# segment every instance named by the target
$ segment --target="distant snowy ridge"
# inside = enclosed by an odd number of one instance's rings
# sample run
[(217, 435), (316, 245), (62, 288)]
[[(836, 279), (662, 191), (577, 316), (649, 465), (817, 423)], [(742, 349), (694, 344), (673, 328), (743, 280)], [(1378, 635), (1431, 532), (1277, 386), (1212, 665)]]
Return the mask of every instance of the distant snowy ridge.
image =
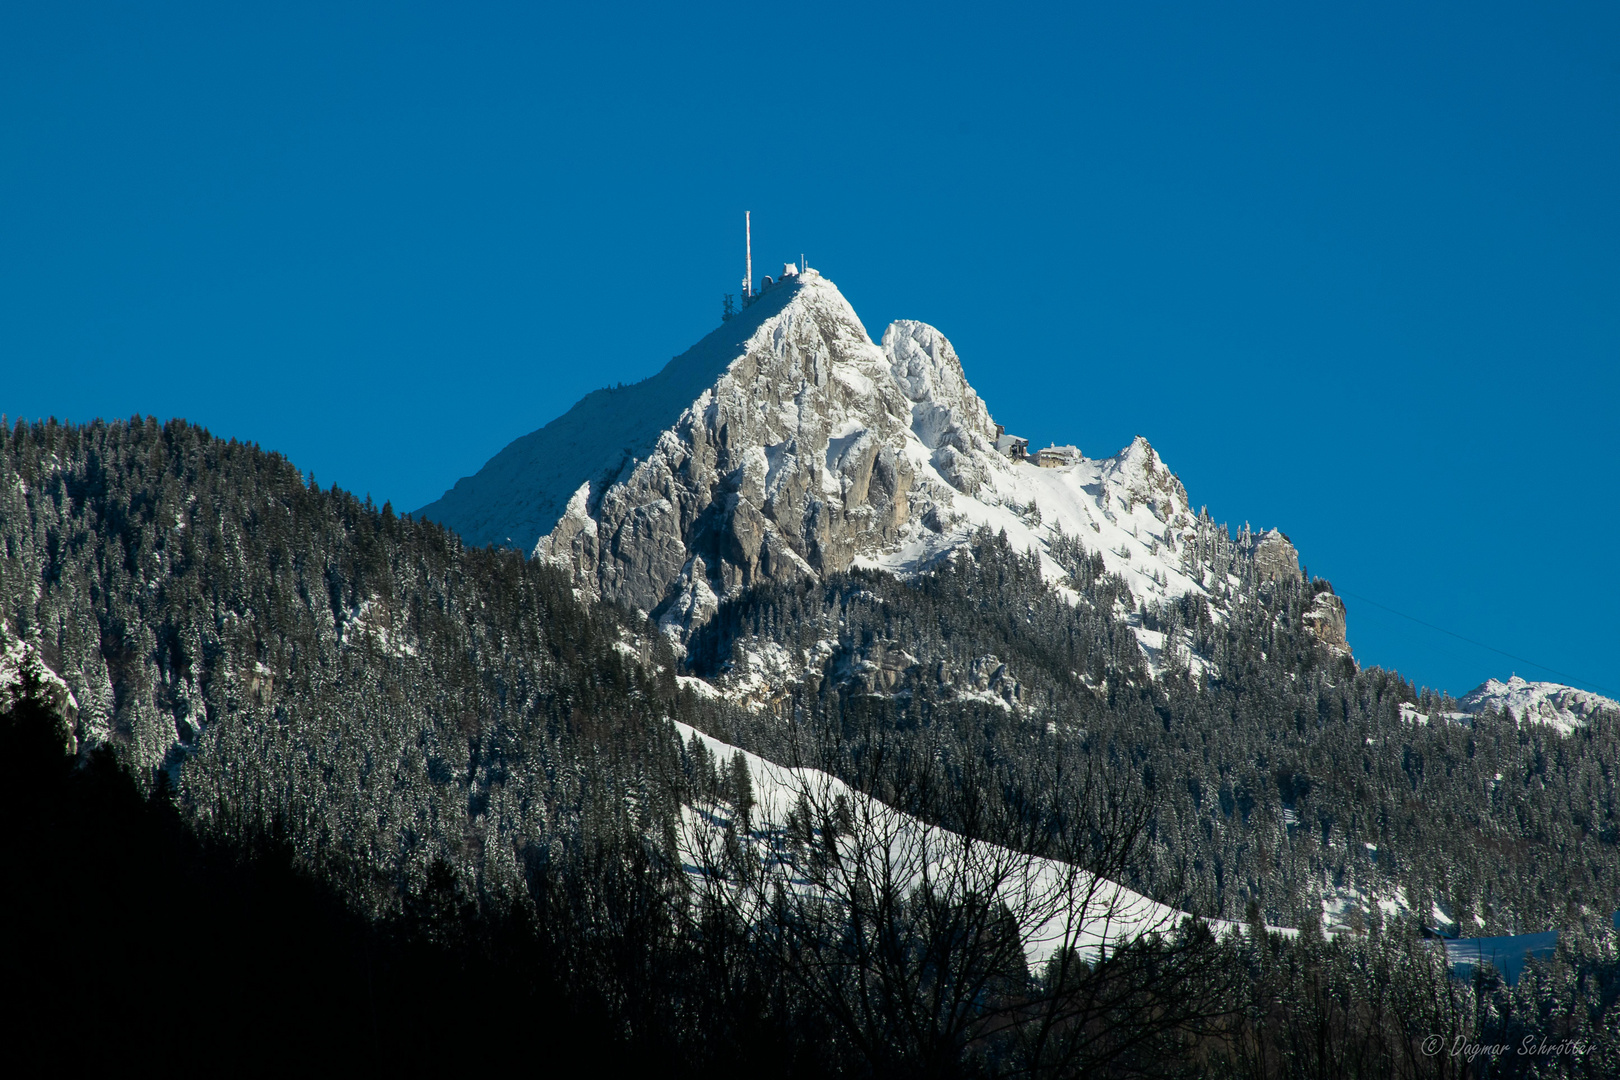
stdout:
[[(1065, 536), (1100, 554), (1108, 572), (1121, 576), (1140, 606), (1229, 589), (1237, 581), (1213, 581), (1192, 549), (1200, 530), (1182, 484), (1143, 437), (1100, 461), (1066, 453), (1050, 469), (997, 449), (1008, 442), (967, 380), (952, 344), (934, 327), (907, 319), (890, 324), (877, 345), (835, 285), (811, 269), (783, 281), (653, 377), (634, 386), (591, 394), (558, 420), (515, 442), (421, 513), (454, 529), (470, 543), (510, 543), (568, 570), (584, 592), (645, 611), (659, 622), (679, 649), (725, 600), (756, 584), (818, 577), (862, 565), (908, 576), (926, 570), (988, 528), (1020, 550), (1039, 552), (1044, 577), (1061, 589), (1067, 577), (1051, 546)], [(1299, 577), (1298, 555), (1280, 532), (1240, 537), (1265, 575)], [(1319, 597), (1322, 637), (1343, 651), (1343, 606), (1329, 593)], [(1163, 643), (1154, 631), (1136, 628), (1150, 665)]]
[(1601, 710), (1620, 716), (1620, 703), (1598, 694), (1551, 682), (1529, 682), (1515, 675), (1505, 682), (1491, 678), (1461, 699), (1462, 711), (1475, 716), (1488, 708), (1499, 711), (1507, 707), (1521, 723), (1534, 722), (1550, 725), (1565, 734), (1572, 732)]

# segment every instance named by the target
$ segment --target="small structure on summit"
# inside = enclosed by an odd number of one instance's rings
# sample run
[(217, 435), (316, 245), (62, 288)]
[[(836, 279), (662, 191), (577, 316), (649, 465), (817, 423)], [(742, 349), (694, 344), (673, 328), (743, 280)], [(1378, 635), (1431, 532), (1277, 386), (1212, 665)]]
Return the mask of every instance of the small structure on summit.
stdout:
[(1014, 461), (1023, 461), (1028, 455), (1028, 439), (1007, 434), (1003, 425), (996, 423), (995, 428), (996, 435), (995, 444), (997, 451)]
[[(798, 263), (784, 263), (780, 278), (774, 279), (769, 275), (764, 275), (757, 290), (754, 285), (752, 272), (751, 233), (751, 211), (745, 211), (745, 272), (742, 281), (741, 308), (747, 308), (764, 292), (790, 278), (812, 272), (802, 254)], [(731, 294), (725, 294), (722, 321), (728, 321), (739, 313), (740, 309)]]
[(1051, 445), (1036, 453), (1036, 465), (1045, 468), (1057, 468), (1071, 466), (1077, 464), (1082, 460), (1082, 456), (1078, 448), (1072, 445)]
[(798, 276), (803, 272), (809, 272), (809, 268), (803, 264), (784, 263), (780, 276), (774, 279), (769, 275), (765, 275), (761, 280), (760, 287), (757, 293), (753, 294), (753, 299), (757, 299), (759, 295), (778, 285), (784, 284), (787, 280)]

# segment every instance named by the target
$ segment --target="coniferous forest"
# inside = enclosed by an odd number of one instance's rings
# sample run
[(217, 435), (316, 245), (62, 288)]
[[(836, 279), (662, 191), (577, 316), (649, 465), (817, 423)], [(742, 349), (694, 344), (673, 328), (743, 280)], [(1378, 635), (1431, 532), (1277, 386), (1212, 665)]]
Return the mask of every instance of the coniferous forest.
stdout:
[[(680, 658), (646, 616), (582, 599), (564, 574), (513, 551), (465, 548), (451, 532), (309, 479), (284, 458), (183, 423), (130, 422), (0, 426), (0, 648), (22, 671), (0, 723), (6, 971), (30, 992), (8, 1016), (7, 1047), (33, 1061), (155, 1062), (205, 1068), (223, 1051), (264, 1063), (334, 1061), (371, 1069), (512, 1061), (542, 1073), (577, 1058), (697, 1076), (762, 1069), (793, 1076), (1620, 1076), (1620, 963), (1612, 917), (1620, 901), (1620, 717), (1600, 714), (1571, 734), (1490, 712), (1458, 721), (1454, 701), (1332, 650), (1304, 618), (1326, 582), (1267, 578), (1242, 538), (1203, 518), (1199, 558), (1238, 585), (1205, 599), (1142, 607), (1079, 541), (1059, 546), (1075, 603), (995, 534), (910, 582), (862, 570), (794, 586), (764, 585), (726, 603)], [(1098, 873), (1193, 915), (1241, 925), (1223, 934), (1193, 919), (1096, 956), (1062, 950), (1031, 966), (1018, 942), (1031, 913), (971, 884), (883, 874), (883, 817), (807, 789), (787, 825), (762, 822), (746, 756), (715, 755), (679, 724), (778, 763), (809, 765), (951, 837), (987, 867), (1037, 858)], [(1459, 980), (1428, 936), (1434, 909), (1484, 935), (1561, 929), (1557, 954), (1510, 984), (1488, 967)], [(758, 710), (696, 692), (680, 675), (717, 678), (765, 650), (812, 660), (805, 676)], [(1427, 1049), (1525, 1040), (1579, 1045), (1579, 1052), (1476, 1057)], [(1366, 897), (1349, 932), (1324, 932), (1322, 897)], [(1164, 632), (1163, 674), (1147, 670), (1132, 627)], [(700, 826), (714, 842), (699, 859), (688, 840)]]

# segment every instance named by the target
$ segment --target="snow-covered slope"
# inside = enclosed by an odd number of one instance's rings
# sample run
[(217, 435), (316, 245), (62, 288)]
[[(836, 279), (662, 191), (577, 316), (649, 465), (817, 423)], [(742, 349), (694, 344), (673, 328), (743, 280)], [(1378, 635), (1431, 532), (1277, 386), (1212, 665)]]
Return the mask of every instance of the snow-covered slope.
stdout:
[(1488, 708), (1499, 711), (1508, 707), (1520, 722), (1537, 722), (1550, 725), (1567, 734), (1585, 722), (1595, 711), (1604, 710), (1620, 715), (1620, 703), (1606, 697), (1560, 684), (1547, 682), (1529, 682), (1515, 675), (1506, 682), (1490, 679), (1464, 697), (1461, 702), (1464, 713), (1477, 714)]
[[(698, 739), (715, 759), (729, 763), (740, 753), (748, 768), (756, 804), (752, 827), (745, 840), (783, 887), (791, 889), (808, 885), (785, 854), (782, 830), (803, 797), (811, 805), (829, 807), (841, 801), (849, 805), (855, 833), (866, 833), (878, 847), (871, 853), (875, 864), (896, 875), (896, 882), (906, 893), (926, 874), (935, 887), (996, 891), (1019, 924), (1028, 963), (1041, 964), (1060, 948), (1073, 947), (1089, 961), (1099, 952), (1151, 933), (1168, 934), (1188, 915), (1120, 885), (1053, 860), (1015, 854), (982, 842), (965, 842), (962, 837), (902, 814), (816, 769), (784, 767), (720, 741), (685, 724), (675, 724), (684, 742)], [(724, 825), (713, 815), (688, 808), (679, 842), (687, 865), (695, 870), (710, 862), (724, 838)], [(1218, 935), (1238, 932), (1241, 925), (1225, 920), (1204, 920)], [(847, 859), (862, 857), (850, 849), (861, 841), (845, 834), (840, 840)], [(1297, 931), (1289, 928), (1267, 928), (1292, 937)]]
[[(915, 574), (968, 542), (981, 527), (1005, 533), (1015, 548), (1038, 551), (1048, 580), (1061, 587), (1066, 572), (1050, 552), (1061, 535), (1101, 554), (1108, 571), (1123, 576), (1136, 600), (1151, 603), (1229, 584), (1210, 581), (1191, 547), (1199, 530), (1181, 482), (1141, 437), (1113, 457), (1046, 468), (997, 449), (999, 428), (965, 376), (960, 359), (943, 333), (921, 322), (895, 321), (876, 344), (834, 283), (810, 269), (780, 283), (653, 378), (625, 389), (593, 393), (558, 420), (513, 444), (421, 513), (447, 524), (471, 543), (512, 543), (568, 569), (586, 592), (647, 611), (682, 645), (725, 599), (756, 583), (814, 577), (859, 565)], [(1299, 576), (1297, 555), (1286, 539), (1274, 531), (1243, 537), (1264, 575)], [(1151, 649), (1152, 631), (1138, 632)]]

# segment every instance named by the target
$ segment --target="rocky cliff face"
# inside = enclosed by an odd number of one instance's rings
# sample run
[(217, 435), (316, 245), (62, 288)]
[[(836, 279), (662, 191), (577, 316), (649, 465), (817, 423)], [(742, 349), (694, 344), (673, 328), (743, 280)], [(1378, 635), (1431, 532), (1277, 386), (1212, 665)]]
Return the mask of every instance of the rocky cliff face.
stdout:
[(1287, 537), (1278, 530), (1273, 529), (1254, 537), (1252, 552), (1256, 572), (1261, 581), (1282, 580), (1298, 581), (1302, 578), (1297, 551)]
[[(1306, 626), (1316, 637), (1336, 653), (1348, 656), (1350, 649), (1347, 640), (1347, 619), (1346, 610), (1342, 600), (1330, 590), (1317, 593), (1303, 618)], [(1325, 581), (1316, 583), (1325, 586)]]
[[(1343, 601), (1334, 593), (1329, 582), (1319, 579), (1311, 584), (1310, 605), (1302, 616), (1305, 627), (1334, 654), (1345, 656), (1352, 654), (1347, 639), (1347, 614)], [(1247, 553), (1253, 562), (1255, 577), (1261, 582), (1279, 581), (1300, 582), (1303, 578), (1297, 550), (1285, 534), (1273, 529), (1252, 536), (1247, 545)]]
[(789, 298), (741, 344), (741, 354), (661, 434), (649, 453), (606, 482), (584, 482), (574, 491), (557, 525), (536, 544), (535, 555), (567, 567), (597, 594), (667, 618), (666, 623), (688, 625), (722, 597), (764, 580), (782, 581), (847, 569), (858, 554), (894, 546), (936, 498), (919, 472), (919, 457), (940, 463), (943, 473), (967, 488), (977, 481), (976, 455), (992, 454), (993, 429), (987, 411), (968, 386), (948, 341), (923, 324), (896, 324), (877, 347), (836, 288), (812, 271), (776, 287)]
[[(514, 443), (422, 513), (459, 531), (467, 541), (517, 544), (570, 571), (583, 591), (648, 612), (680, 648), (726, 598), (760, 582), (815, 578), (860, 564), (907, 574), (925, 569), (985, 528), (1005, 534), (1015, 548), (1039, 552), (1046, 577), (1062, 589), (1067, 569), (1052, 553), (1079, 540), (1145, 604), (1217, 588), (1194, 553), (1199, 527), (1182, 484), (1143, 438), (1114, 456), (1046, 469), (996, 450), (996, 426), (945, 335), (921, 321), (895, 321), (875, 344), (837, 287), (812, 270), (768, 290), (752, 305), (643, 384), (591, 394), (558, 420)], [(1248, 540), (1261, 577), (1300, 577), (1293, 545), (1274, 530)]]

